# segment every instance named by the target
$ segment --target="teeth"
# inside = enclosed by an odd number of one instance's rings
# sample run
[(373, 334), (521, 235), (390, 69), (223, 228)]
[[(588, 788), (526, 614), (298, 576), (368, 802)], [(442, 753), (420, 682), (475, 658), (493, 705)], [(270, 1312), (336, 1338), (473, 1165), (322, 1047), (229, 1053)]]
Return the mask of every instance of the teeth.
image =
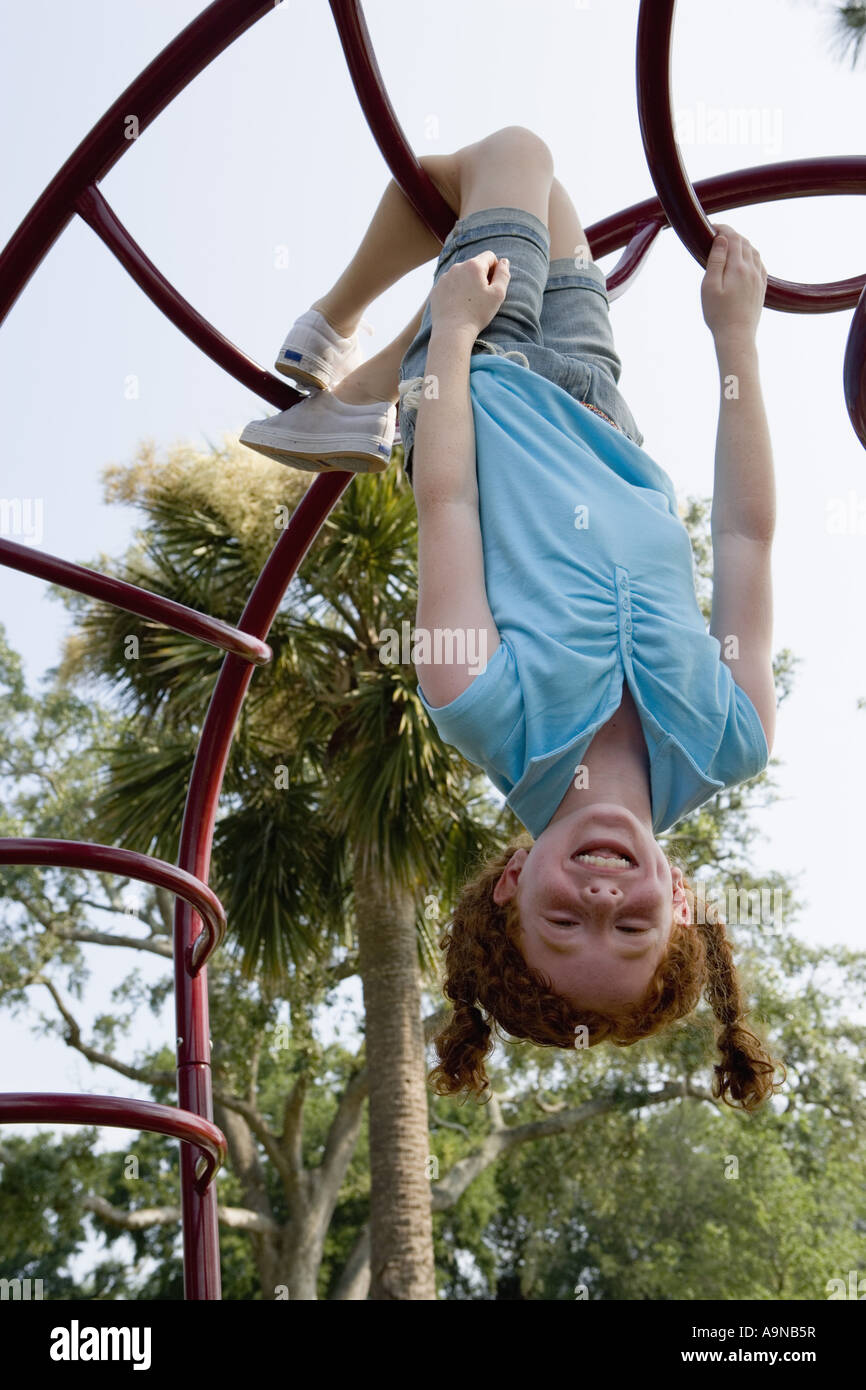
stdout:
[(626, 867), (630, 867), (631, 861), (620, 856), (609, 856), (590, 853), (582, 853), (576, 856), (581, 862), (606, 866), (614, 865)]

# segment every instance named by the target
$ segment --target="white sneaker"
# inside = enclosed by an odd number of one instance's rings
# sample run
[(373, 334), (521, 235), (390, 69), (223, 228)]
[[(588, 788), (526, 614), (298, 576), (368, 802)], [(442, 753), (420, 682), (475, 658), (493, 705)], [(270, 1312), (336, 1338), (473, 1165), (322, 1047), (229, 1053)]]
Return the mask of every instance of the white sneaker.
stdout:
[[(275, 370), (310, 388), (321, 390), (331, 388), (357, 367), (364, 359), (359, 346), (357, 333), (347, 337), (341, 337), (317, 309), (311, 308), (299, 317), (286, 336), (274, 365)], [(361, 326), (372, 332), (371, 326), (362, 319)]]
[(241, 444), (289, 466), (316, 472), (336, 471), (379, 472), (386, 468), (390, 459), (396, 424), (396, 406), (386, 401), (360, 405), (343, 402), (327, 389), (307, 397), (274, 416), (250, 422), (240, 436)]

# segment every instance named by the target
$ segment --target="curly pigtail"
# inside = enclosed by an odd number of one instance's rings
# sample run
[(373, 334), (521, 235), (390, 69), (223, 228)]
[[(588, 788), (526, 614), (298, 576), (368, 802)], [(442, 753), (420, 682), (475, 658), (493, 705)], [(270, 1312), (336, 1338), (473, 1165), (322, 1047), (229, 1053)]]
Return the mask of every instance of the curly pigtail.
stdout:
[(762, 1039), (745, 1024), (744, 1003), (731, 945), (727, 938), (723, 921), (697, 923), (704, 945), (706, 958), (704, 995), (720, 1027), (716, 1041), (722, 1059), (714, 1068), (713, 1094), (729, 1105), (738, 1105), (746, 1111), (756, 1110), (777, 1087), (772, 1080), (778, 1064), (770, 1055)]

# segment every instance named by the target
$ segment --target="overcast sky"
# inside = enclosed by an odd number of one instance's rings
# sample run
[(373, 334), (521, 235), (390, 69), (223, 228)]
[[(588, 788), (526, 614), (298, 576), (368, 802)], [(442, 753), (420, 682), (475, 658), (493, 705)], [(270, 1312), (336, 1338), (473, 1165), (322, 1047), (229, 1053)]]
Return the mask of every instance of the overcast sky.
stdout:
[[(389, 175), (357, 105), (326, 0), (283, 1), (191, 85), (144, 133), (100, 188), (150, 258), (206, 317), (267, 367), (289, 326), (333, 281), (365, 229)], [(775, 647), (790, 647), (801, 661), (791, 699), (780, 709), (774, 750), (782, 799), (756, 817), (755, 867), (789, 876), (807, 903), (793, 929), (811, 941), (862, 946), (862, 910), (849, 867), (862, 861), (866, 712), (856, 708), (866, 689), (862, 602), (866, 575), (866, 458), (846, 419), (840, 374), (851, 312), (804, 316), (764, 310), (758, 342), (777, 471), (778, 520), (775, 550)], [(54, 247), (0, 331), (3, 430), (0, 497), (33, 499), (43, 549), (86, 564), (124, 551), (137, 519), (133, 510), (103, 505), (100, 477), (105, 464), (130, 460), (143, 439), (206, 445), (265, 412), (260, 401), (225, 375), (164, 320), (84, 223), (74, 222)], [(529, 125), (548, 142), (585, 226), (653, 193), (641, 146), (633, 88), (637, 0), (436, 1), (368, 0), (364, 8), (381, 70), (405, 133), (419, 154), (448, 151), (509, 123)], [(866, 65), (853, 72), (830, 52), (828, 6), (795, 0), (728, 0), (722, 8), (682, 0), (675, 24), (674, 99), (684, 158), (693, 179), (781, 159), (861, 152), (866, 104)], [(202, 7), (196, 0), (29, 0), (0, 16), (1, 241), (5, 241), (60, 164), (125, 86)], [(701, 269), (670, 231), (663, 233), (635, 285), (611, 309), (623, 370), (621, 385), (654, 460), (669, 472), (680, 496), (711, 494), (718, 380), (712, 341), (699, 310)], [(720, 214), (758, 246), (771, 275), (821, 282), (866, 272), (866, 202), (846, 197), (789, 201)], [(94, 1070), (52, 1038), (22, 1042), (22, 1024), (2, 1016), (3, 1089), (43, 1087), (136, 1093), (122, 1078)], [(34, 683), (57, 658), (67, 618), (39, 581), (0, 569), (0, 616)], [(404, 325), (430, 289), (432, 260), (366, 311), (376, 333), (363, 344), (374, 352)], [(97, 967), (85, 1023), (130, 965), (127, 952)], [(149, 1018), (138, 1040), (158, 1036)]]

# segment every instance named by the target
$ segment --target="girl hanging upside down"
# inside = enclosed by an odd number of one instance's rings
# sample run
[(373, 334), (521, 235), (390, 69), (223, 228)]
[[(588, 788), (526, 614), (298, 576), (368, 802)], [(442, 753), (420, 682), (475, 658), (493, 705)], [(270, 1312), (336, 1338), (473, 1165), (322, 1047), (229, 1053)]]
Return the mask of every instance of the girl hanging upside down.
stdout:
[(365, 307), (397, 279), (436, 254), (439, 245), (392, 180), (357, 253), (334, 287), (294, 324), (276, 367), (316, 392), (281, 414), (249, 424), (241, 441), (295, 467), (380, 470), (390, 457), (399, 400), (405, 469), (417, 504), (419, 545), (418, 631), (446, 637), (416, 656), (419, 696), (441, 736), (487, 773), (527, 831), (505, 847), (463, 888), (444, 936), (445, 992), (455, 1008), (436, 1040), (439, 1063), (431, 1075), (438, 1093), (484, 1092), (493, 1024), (515, 1037), (562, 1048), (636, 1042), (689, 1014), (705, 994), (718, 1024), (714, 1093), (729, 1103), (753, 1110), (774, 1091), (776, 1064), (747, 1020), (724, 922), (694, 920), (694, 894), (655, 838), (721, 790), (753, 778), (766, 767), (774, 739), (776, 702), (772, 665), (771, 547), (775, 523), (773, 463), (754, 343), (768, 277), (758, 252), (729, 226), (717, 230), (702, 285), (702, 310), (715, 342), (722, 385), (711, 518), (714, 560), (712, 619), (708, 633), (695, 594), (692, 550), (669, 476), (642, 450), (643, 438), (617, 386), (622, 368), (611, 333), (605, 280), (542, 139), (515, 125), (450, 154), (420, 161), (459, 217), (439, 253), (432, 294), (401, 336), (363, 364), (355, 337)]

